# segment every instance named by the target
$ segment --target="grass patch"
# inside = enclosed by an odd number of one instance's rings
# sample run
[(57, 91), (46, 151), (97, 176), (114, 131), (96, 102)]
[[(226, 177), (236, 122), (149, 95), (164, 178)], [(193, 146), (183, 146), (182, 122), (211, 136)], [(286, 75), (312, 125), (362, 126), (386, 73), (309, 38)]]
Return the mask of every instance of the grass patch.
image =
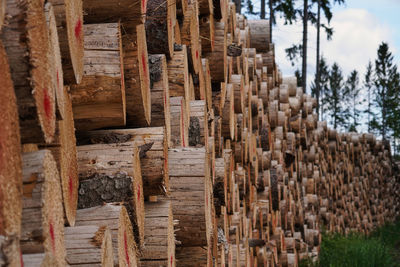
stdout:
[(356, 233), (352, 233), (346, 236), (338, 234), (324, 234), (322, 240), (319, 260), (317, 263), (313, 263), (309, 260), (305, 260), (301, 262), (300, 266), (333, 267), (385, 267), (400, 266), (400, 221), (394, 224), (387, 224), (376, 230), (368, 236), (366, 236)]

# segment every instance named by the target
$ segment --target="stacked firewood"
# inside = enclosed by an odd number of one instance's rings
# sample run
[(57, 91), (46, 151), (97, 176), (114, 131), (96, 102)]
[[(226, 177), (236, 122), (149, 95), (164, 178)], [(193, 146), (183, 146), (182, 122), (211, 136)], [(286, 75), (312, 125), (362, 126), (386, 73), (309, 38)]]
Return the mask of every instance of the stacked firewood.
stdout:
[(80, 0), (0, 0), (0, 157), (0, 266), (203, 266), (297, 266), (300, 259), (318, 256), (322, 230), (346, 233), (353, 231), (368, 233), (375, 227), (393, 219), (399, 214), (398, 197), (400, 188), (393, 170), (389, 144), (369, 134), (341, 133), (327, 127), (327, 122), (318, 122), (315, 99), (303, 92), (294, 77), (283, 77), (275, 61), (274, 46), (270, 39), (268, 20), (249, 20), (237, 14), (233, 3), (225, 0), (193, 0), (189, 1), (133, 0), (110, 1)]

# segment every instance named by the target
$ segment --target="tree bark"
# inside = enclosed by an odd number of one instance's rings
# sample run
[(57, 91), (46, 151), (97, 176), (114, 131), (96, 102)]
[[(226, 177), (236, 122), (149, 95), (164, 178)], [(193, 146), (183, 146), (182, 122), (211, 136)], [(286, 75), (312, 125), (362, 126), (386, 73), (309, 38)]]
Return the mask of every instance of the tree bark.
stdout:
[(304, 1), (303, 10), (303, 34), (302, 53), (302, 85), (304, 93), (308, 92), (307, 91), (306, 89), (307, 87), (307, 53), (308, 27), (308, 0), (302, 0)]

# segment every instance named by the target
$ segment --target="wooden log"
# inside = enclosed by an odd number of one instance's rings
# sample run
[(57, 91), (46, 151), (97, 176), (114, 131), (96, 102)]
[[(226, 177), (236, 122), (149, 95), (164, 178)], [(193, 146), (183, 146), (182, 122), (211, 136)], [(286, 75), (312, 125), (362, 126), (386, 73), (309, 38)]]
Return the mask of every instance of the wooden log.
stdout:
[(40, 151), (25, 153), (22, 156), (23, 170), (23, 203), (22, 220), (21, 249), (22, 253), (43, 253), (50, 254), (58, 265), (65, 265), (64, 226), (61, 188), (59, 175), (56, 164), (50, 150), (38, 150)]
[(212, 52), (214, 49), (214, 38), (215, 40), (214, 33), (214, 18), (212, 14), (209, 15), (200, 17), (199, 22), (200, 23), (199, 28), (200, 32), (201, 48), (202, 52)]
[(63, 72), (63, 77), (66, 83), (71, 84), (80, 84), (84, 71), (84, 45), (83, 22), (82, 0), (75, 0), (71, 1), (61, 0), (51, 0), (50, 2), (53, 6), (56, 20), (61, 52)]
[[(147, 122), (148, 126), (151, 122), (151, 105), (150, 82), (150, 78), (147, 49), (145, 28), (143, 24), (137, 25), (131, 22), (123, 23), (122, 41), (124, 56), (125, 83), (126, 101), (127, 105), (126, 109), (126, 125), (139, 127)], [(142, 4), (146, 2), (147, 1), (143, 0)]]
[(61, 179), (62, 192), (63, 196), (63, 204), (66, 217), (69, 225), (74, 226), (77, 206), (79, 177), (78, 176), (77, 155), (74, 122), (71, 102), (67, 87), (63, 87), (64, 98), (64, 103), (63, 107), (64, 119), (57, 122), (57, 128), (54, 142), (45, 148), (50, 150), (55, 158)]
[(149, 202), (145, 204), (145, 249), (143, 250), (143, 254), (140, 259), (141, 266), (166, 266), (171, 267), (175, 266), (175, 245), (174, 224), (172, 212), (172, 206), (170, 201), (162, 201), (158, 202)]
[(3, 266), (20, 266), (24, 265), (21, 255), (19, 240), (18, 236), (16, 235), (10, 235), (8, 236), (0, 235), (0, 265)]
[(120, 20), (124, 22), (130, 21), (134, 26), (145, 22), (146, 15), (147, 9), (147, 0), (123, 0), (117, 3), (113, 1), (103, 1), (100, 3), (94, 0), (84, 0), (83, 3), (83, 7), (85, 14), (85, 18), (84, 16), (85, 23), (100, 23), (115, 22)]
[(113, 266), (114, 259), (111, 232), (107, 226), (95, 226), (87, 225), (89, 226), (66, 227), (65, 231), (66, 261), (69, 265), (76, 266), (82, 266), (90, 264), (92, 266)]
[(55, 93), (56, 93), (57, 113), (55, 114), (63, 119), (65, 115), (64, 113), (65, 107), (64, 108), (65, 102), (63, 88), (64, 90), (64, 82), (62, 64), (62, 60), (61, 56), (59, 38), (57, 28), (57, 24), (54, 9), (51, 3), (45, 3), (45, 12), (48, 29), (49, 41), (49, 53), (48, 58), (49, 62), (49, 66), (55, 70), (52, 74), (53, 83), (56, 84)]
[(181, 45), (178, 50), (176, 48), (171, 58), (167, 63), (168, 73), (169, 88), (171, 97), (178, 97), (180, 96), (185, 98), (185, 102), (186, 108), (188, 108), (188, 104), (190, 100), (189, 85), (189, 74), (188, 63), (187, 50), (186, 45)]
[(48, 60), (51, 52), (47, 26), (43, 2), (34, 2), (26, 1), (19, 3), (13, 0), (8, 0), (6, 6), (8, 21), (8, 26), (4, 28), (1, 36), (8, 56), (12, 79), (14, 83), (15, 92), (18, 104), (18, 112), (20, 120), (21, 134), (21, 139), (22, 143), (52, 142), (55, 130), (55, 89), (57, 85), (52, 78), (56, 70), (51, 67)]
[(189, 120), (188, 111), (186, 107), (186, 103), (184, 97), (171, 97), (170, 99), (171, 131), (171, 141), (174, 146), (180, 146), (185, 147), (189, 145), (188, 142), (189, 138), (188, 134)]
[(227, 55), (227, 33), (225, 29), (225, 24), (222, 22), (215, 22), (215, 29), (214, 50), (211, 52), (204, 53), (204, 56), (208, 59), (210, 68), (211, 78), (212, 82), (227, 82), (227, 68), (228, 64)]
[(0, 31), (4, 23), (5, 12), (6, 6), (6, 1), (2, 0), (0, 3)]
[(170, 194), (169, 198), (172, 203), (174, 218), (180, 221), (178, 228), (180, 229), (177, 233), (177, 240), (181, 242), (183, 246), (203, 246), (209, 244), (210, 240), (212, 223), (211, 222), (211, 198), (212, 192), (211, 183), (208, 165), (208, 160), (206, 152), (204, 148), (181, 148), (177, 149), (170, 149), (168, 157), (170, 181)]
[(234, 111), (235, 113), (234, 104), (234, 89), (232, 84), (227, 84), (223, 83), (221, 86), (226, 88), (226, 92), (223, 107), (221, 111), (222, 125), (221, 129), (221, 133), (224, 138), (229, 138), (233, 140), (234, 138)]
[(120, 23), (108, 23), (104, 24), (88, 24), (84, 25), (84, 74), (81, 83), (77, 85), (71, 85), (71, 96), (75, 121), (75, 125), (78, 130), (89, 130), (107, 127), (112, 127), (125, 126), (126, 122), (126, 106), (123, 58), (120, 27)]
[(114, 266), (130, 266), (134, 267), (137, 266), (137, 255), (138, 251), (134, 236), (134, 233), (127, 209), (123, 205), (111, 204), (104, 204), (106, 205), (91, 208), (78, 210), (76, 220), (76, 226), (89, 226), (108, 227), (111, 233), (112, 245), (114, 257)]
[(204, 267), (209, 266), (207, 265), (208, 257), (208, 250), (205, 248), (197, 246), (193, 247), (179, 247), (176, 249), (177, 265), (177, 266)]
[[(141, 169), (141, 174), (143, 181), (143, 190), (144, 196), (159, 195), (163, 195), (167, 193), (169, 189), (168, 162), (168, 145), (165, 133), (165, 129), (161, 127), (154, 127), (150, 128), (124, 129), (91, 131), (77, 134), (79, 143), (82, 144), (99, 144), (95, 147), (101, 149), (102, 144), (110, 144), (102, 147), (105, 148), (115, 149), (115, 155), (118, 159), (118, 147), (127, 148), (132, 146), (131, 142), (135, 142), (140, 149), (139, 153)], [(113, 167), (107, 163), (110, 159), (112, 165), (115, 160), (110, 156), (107, 160), (107, 154), (104, 157), (105, 166)], [(127, 166), (125, 162), (120, 165), (116, 164), (116, 167), (112, 169), (116, 172), (122, 167)], [(129, 169), (133, 166), (128, 162), (128, 174), (133, 171)], [(94, 166), (96, 166), (96, 162), (93, 162)]]
[(0, 92), (0, 112), (3, 116), (0, 116), (0, 123), (2, 126), (0, 132), (0, 148), (1, 146), (0, 156), (0, 235), (7, 239), (12, 236), (19, 237), (21, 232), (21, 218), (22, 204), (21, 200), (22, 194), (22, 176), (21, 153), (20, 134), (18, 120), (17, 102), (12, 82), (6, 54), (3, 46), (0, 40), (0, 84), (2, 84), (2, 88)]
[(196, 146), (200, 145), (204, 146), (207, 144), (208, 134), (208, 116), (206, 104), (205, 100), (196, 100), (190, 102), (190, 113), (189, 136), (189, 146)]
[(176, 3), (171, 0), (166, 1), (156, 0), (147, 1), (147, 5), (146, 10), (147, 10), (145, 26), (146, 30), (147, 49), (150, 54), (166, 54), (168, 58), (172, 57), (174, 50), (174, 46), (175, 40), (174, 36), (175, 30), (174, 32), (176, 21)]
[(78, 205), (82, 208), (92, 207), (105, 202), (126, 201), (126, 207), (129, 211), (133, 229), (135, 234), (134, 237), (139, 248), (142, 246), (144, 238), (144, 203), (143, 186), (139, 150), (135, 142), (127, 142), (118, 144), (98, 144), (79, 146), (77, 147), (78, 153), (78, 169), (81, 183), (79, 193)]
[(151, 100), (152, 104), (151, 121), (150, 127), (161, 127), (161, 126), (166, 128), (166, 137), (169, 145), (171, 144), (170, 135), (171, 137), (170, 109), (170, 102), (168, 101), (170, 97), (169, 92), (167, 65), (165, 55), (157, 54), (159, 55), (149, 55), (149, 64), (151, 84)]

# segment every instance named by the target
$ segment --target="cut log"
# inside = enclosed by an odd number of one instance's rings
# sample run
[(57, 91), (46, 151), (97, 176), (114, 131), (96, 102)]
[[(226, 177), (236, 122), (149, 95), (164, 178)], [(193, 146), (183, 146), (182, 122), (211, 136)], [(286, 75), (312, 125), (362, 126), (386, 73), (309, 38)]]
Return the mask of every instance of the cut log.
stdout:
[(79, 146), (77, 147), (78, 153), (78, 170), (81, 183), (79, 191), (79, 196), (78, 205), (82, 208), (92, 207), (95, 205), (100, 205), (105, 202), (126, 201), (126, 207), (130, 214), (135, 240), (139, 248), (142, 246), (144, 235), (144, 205), (143, 186), (139, 154), (139, 150), (135, 142), (127, 142), (119, 144), (98, 144)]
[(174, 50), (174, 46), (175, 40), (174, 36), (176, 19), (176, 3), (172, 0), (163, 1), (161, 0), (148, 0), (147, 3), (147, 12), (145, 25), (146, 31), (147, 47), (149, 54), (166, 54), (168, 58), (172, 57)]
[(0, 235), (0, 266), (22, 266), (25, 264), (22, 262), (20, 249), (19, 238), (15, 235), (10, 235), (6, 237), (7, 236)]
[(105, 24), (92, 24), (84, 25), (84, 36), (85, 40), (84, 45), (84, 74), (80, 85), (71, 85), (71, 91), (73, 109), (76, 129), (81, 130), (89, 130), (107, 127), (112, 127), (125, 126), (126, 120), (126, 107), (123, 58), (120, 27), (120, 23), (109, 23)]
[(212, 14), (206, 16), (204, 16), (200, 18), (200, 23), (199, 28), (200, 32), (201, 46), (202, 52), (212, 52), (214, 48), (214, 18)]
[(188, 108), (188, 102), (190, 101), (189, 86), (189, 74), (188, 63), (187, 50), (186, 45), (182, 45), (178, 51), (174, 51), (171, 59), (167, 62), (168, 74), (169, 88), (171, 97), (178, 97), (180, 96), (185, 98), (186, 102), (186, 108)]
[(21, 218), (22, 204), (21, 200), (22, 194), (22, 176), (21, 153), (20, 134), (18, 120), (17, 101), (15, 95), (6, 54), (0, 40), (0, 83), (2, 86), (0, 93), (0, 119), (1, 130), (0, 128), (0, 216), (0, 236), (8, 237), (13, 235), (19, 237), (21, 230)]
[(64, 222), (60, 179), (56, 164), (50, 150), (38, 150), (40, 151), (25, 153), (22, 155), (23, 169), (23, 201), (22, 222), (21, 249), (22, 253), (43, 253), (50, 254), (51, 256), (59, 266), (65, 266), (64, 228)]
[(222, 83), (222, 87), (226, 86), (226, 91), (225, 98), (222, 110), (221, 111), (222, 124), (221, 133), (223, 137), (229, 139), (229, 137), (232, 141), (234, 138), (234, 116), (235, 112), (234, 107), (234, 89), (232, 84), (228, 84)]
[(46, 3), (45, 8), (45, 12), (48, 29), (49, 39), (49, 64), (50, 68), (54, 69), (53, 75), (52, 79), (54, 84), (56, 84), (55, 92), (56, 94), (57, 110), (57, 115), (63, 119), (65, 115), (64, 112), (65, 108), (64, 91), (63, 93), (64, 86), (64, 82), (61, 56), (59, 38), (57, 30), (57, 25), (53, 7), (51, 3)]
[(170, 195), (169, 199), (171, 200), (173, 209), (174, 219), (179, 220), (179, 230), (177, 233), (177, 240), (181, 242), (183, 246), (205, 246), (209, 244), (212, 231), (211, 215), (212, 195), (211, 181), (208, 167), (209, 165), (207, 155), (204, 148), (182, 148), (178, 149), (169, 149), (169, 157)]
[(147, 203), (145, 205), (145, 249), (143, 250), (143, 254), (140, 259), (141, 263), (141, 266), (166, 266), (171, 267), (175, 266), (175, 243), (174, 226), (171, 202), (169, 201), (159, 201), (161, 202)]
[[(139, 148), (140, 149), (139, 154), (140, 159), (143, 183), (144, 188), (143, 189), (145, 196), (158, 195), (163, 195), (167, 193), (169, 189), (168, 162), (168, 145), (165, 136), (165, 129), (161, 127), (154, 127), (150, 128), (127, 129), (115, 130), (108, 130), (94, 131), (83, 133), (78, 133), (78, 139), (80, 144), (109, 144), (116, 143), (111, 146), (117, 148), (120, 142), (121, 147), (125, 147), (125, 142), (129, 142), (134, 141)], [(119, 166), (113, 170), (118, 171)], [(125, 163), (120, 166), (125, 166)]]
[(109, 204), (105, 204), (105, 205), (87, 209), (82, 209), (77, 211), (76, 226), (89, 226), (108, 227), (111, 233), (112, 245), (114, 257), (114, 266), (128, 266), (137, 267), (137, 254), (138, 252), (131, 223), (128, 212), (123, 205)]
[(71, 84), (80, 83), (83, 76), (84, 68), (83, 64), (84, 50), (83, 19), (82, 0), (74, 0), (70, 1), (62, 0), (50, 0), (50, 2), (53, 6), (57, 25), (61, 54), (62, 58), (63, 76), (66, 83)]
[(124, 62), (125, 77), (127, 110), (126, 111), (127, 118), (126, 119), (127, 125), (138, 127), (146, 123), (148, 126), (151, 122), (151, 105), (150, 82), (150, 77), (148, 61), (145, 27), (141, 24), (134, 27), (134, 23), (123, 23), (123, 34), (122, 38), (123, 42)]
[(204, 56), (209, 60), (209, 64), (211, 75), (212, 82), (227, 82), (227, 68), (228, 64), (227, 55), (227, 33), (225, 28), (225, 24), (222, 22), (215, 22), (215, 29), (214, 50), (211, 52), (204, 53)]
[(189, 146), (196, 146), (200, 145), (204, 146), (207, 144), (208, 132), (208, 116), (206, 104), (204, 100), (196, 100), (190, 102), (190, 113), (189, 136)]
[(51, 52), (44, 7), (43, 2), (29, 1), (25, 1), (18, 3), (14, 0), (7, 0), (7, 8), (8, 26), (3, 29), (2, 37), (9, 60), (10, 68), (18, 104), (18, 110), (20, 121), (22, 143), (36, 143), (45, 141), (49, 143), (53, 140), (55, 129), (55, 89), (57, 85), (52, 78), (56, 70), (51, 67), (48, 60)]
[(111, 232), (107, 226), (89, 226), (66, 227), (65, 231), (66, 261), (70, 266), (83, 266), (87, 265), (96, 266), (113, 266), (114, 258), (113, 252)]
[(171, 97), (170, 99), (171, 131), (171, 141), (174, 146), (180, 146), (184, 147), (188, 146), (189, 134), (189, 120), (188, 111), (186, 107), (186, 100), (182, 97)]
[(117, 3), (113, 1), (108, 0), (99, 2), (95, 0), (86, 0), (82, 2), (85, 15), (84, 19), (85, 23), (98, 23), (115, 22), (120, 20), (123, 22), (129, 21), (135, 26), (145, 22), (147, 4), (147, 0), (122, 0)]
[(64, 119), (57, 122), (57, 128), (54, 142), (50, 146), (46, 146), (47, 149), (51, 150), (54, 157), (57, 163), (59, 172), (61, 179), (64, 209), (66, 216), (69, 225), (73, 226), (75, 221), (76, 212), (78, 195), (78, 175), (77, 156), (75, 132), (72, 108), (70, 97), (67, 91), (67, 87), (64, 87), (63, 94), (64, 92), (64, 103), (63, 107)]

